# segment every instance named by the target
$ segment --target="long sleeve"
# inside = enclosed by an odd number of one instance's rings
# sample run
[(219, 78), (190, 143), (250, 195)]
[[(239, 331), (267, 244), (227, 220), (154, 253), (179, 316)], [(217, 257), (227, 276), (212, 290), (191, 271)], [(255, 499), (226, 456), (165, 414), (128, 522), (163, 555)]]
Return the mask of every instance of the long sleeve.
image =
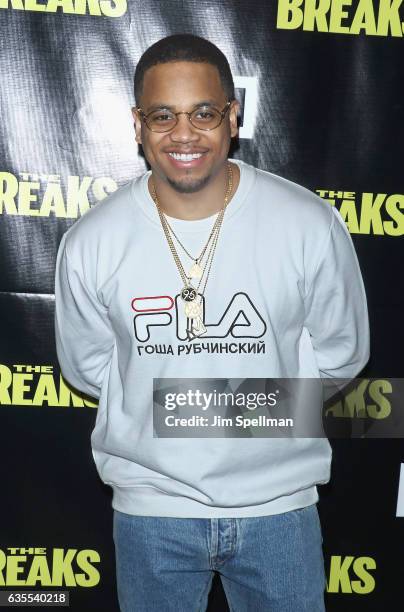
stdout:
[(102, 382), (111, 357), (114, 346), (114, 335), (107, 316), (107, 310), (99, 301), (93, 291), (85, 285), (78, 266), (74, 266), (69, 259), (66, 248), (66, 233), (60, 243), (57, 256), (55, 282), (55, 334), (57, 354), (62, 373), (68, 382), (76, 388), (96, 398), (100, 397)]
[(309, 332), (321, 378), (337, 378), (352, 379), (363, 369), (369, 358), (369, 324), (366, 295), (358, 260), (351, 237), (339, 212), (333, 207), (329, 233), (305, 299), (305, 326)]

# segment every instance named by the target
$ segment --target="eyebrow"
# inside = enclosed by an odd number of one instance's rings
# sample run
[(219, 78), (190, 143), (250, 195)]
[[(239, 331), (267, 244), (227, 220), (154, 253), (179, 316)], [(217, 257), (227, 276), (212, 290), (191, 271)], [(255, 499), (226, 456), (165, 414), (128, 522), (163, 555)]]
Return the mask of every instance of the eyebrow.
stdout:
[[(156, 110), (168, 110), (173, 111), (175, 110), (175, 106), (170, 105), (162, 103), (157, 103), (147, 108), (146, 114), (147, 114)], [(193, 105), (192, 110), (201, 106), (213, 106), (218, 107), (221, 105), (217, 103), (217, 100), (208, 99), (200, 101)]]

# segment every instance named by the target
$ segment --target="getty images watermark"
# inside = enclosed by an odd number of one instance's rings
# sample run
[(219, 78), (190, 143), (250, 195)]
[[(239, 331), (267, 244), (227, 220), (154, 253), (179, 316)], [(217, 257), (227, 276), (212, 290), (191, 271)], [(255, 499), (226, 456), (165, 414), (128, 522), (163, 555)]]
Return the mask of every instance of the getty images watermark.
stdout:
[(215, 389), (209, 393), (198, 388), (196, 389), (188, 389), (184, 392), (165, 392), (164, 397), (164, 408), (169, 411), (177, 411), (179, 407), (198, 408), (203, 412), (207, 412), (207, 416), (199, 415), (194, 415), (183, 418), (172, 415), (166, 416), (165, 420), (166, 426), (192, 427), (196, 426), (207, 427), (211, 426), (238, 427), (246, 428), (257, 425), (271, 427), (292, 427), (294, 423), (293, 418), (281, 418), (262, 415), (250, 418), (241, 414), (225, 417), (218, 413), (211, 410), (229, 406), (254, 411), (259, 407), (274, 407), (277, 403), (278, 389), (273, 393), (237, 392), (219, 392)]
[[(318, 380), (312, 381), (308, 384), (306, 380), (298, 379), (298, 385), (289, 379), (154, 379), (154, 399), (153, 420), (156, 437), (287, 437), (306, 436), (324, 437), (320, 418), (313, 418), (321, 416), (322, 388)], [(312, 410), (312, 418), (306, 413), (304, 419), (301, 419), (302, 409), (297, 409), (303, 398), (308, 405), (317, 406), (317, 411)]]
[(315, 378), (261, 379), (257, 378), (241, 379), (184, 379), (162, 378), (153, 380), (153, 419), (154, 437), (264, 437), (277, 438), (328, 437), (351, 438), (376, 437), (381, 438), (404, 437), (404, 417), (401, 402), (404, 392), (404, 379), (323, 379)]

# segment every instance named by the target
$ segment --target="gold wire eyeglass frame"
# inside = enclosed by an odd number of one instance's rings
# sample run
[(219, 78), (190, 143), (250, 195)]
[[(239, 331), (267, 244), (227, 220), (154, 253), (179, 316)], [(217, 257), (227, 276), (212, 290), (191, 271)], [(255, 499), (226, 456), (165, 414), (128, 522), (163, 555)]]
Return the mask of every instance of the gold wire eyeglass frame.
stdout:
[(232, 101), (230, 99), (226, 104), (226, 105), (221, 111), (213, 107), (212, 108), (219, 113), (221, 117), (219, 123), (215, 127), (209, 128), (204, 128), (194, 125), (191, 118), (192, 114), (201, 109), (201, 107), (197, 108), (190, 112), (185, 111), (181, 111), (176, 113), (171, 113), (176, 120), (175, 124), (168, 129), (162, 130), (156, 130), (151, 128), (147, 121), (148, 117), (153, 113), (157, 111), (154, 110), (146, 115), (140, 107), (136, 107), (135, 109), (139, 114), (147, 127), (153, 132), (162, 133), (168, 132), (174, 129), (178, 123), (178, 115), (184, 114), (188, 116), (188, 119), (192, 126), (196, 129), (204, 131), (211, 131), (218, 128), (222, 122), (230, 106)]

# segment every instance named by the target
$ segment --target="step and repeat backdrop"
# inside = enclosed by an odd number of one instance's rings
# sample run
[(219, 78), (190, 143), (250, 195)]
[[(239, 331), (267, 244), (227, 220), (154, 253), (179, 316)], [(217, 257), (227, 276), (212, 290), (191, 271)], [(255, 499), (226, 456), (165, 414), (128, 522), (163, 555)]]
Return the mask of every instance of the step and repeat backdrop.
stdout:
[[(326, 606), (329, 611), (401, 610), (404, 528), (404, 448), (400, 426), (404, 404), (404, 275), (402, 271), (404, 218), (402, 59), (403, 55), (404, 9), (402, 0), (181, 0), (0, 0), (0, 256), (0, 447), (1, 451), (0, 566), (0, 606), (5, 592), (35, 593), (37, 606), (67, 605), (76, 612), (118, 612), (112, 532), (111, 492), (98, 478), (91, 454), (90, 435), (96, 419), (97, 403), (69, 387), (60, 375), (54, 344), (54, 273), (57, 249), (62, 235), (88, 209), (147, 168), (135, 142), (130, 108), (133, 104), (133, 73), (139, 57), (150, 44), (171, 33), (188, 32), (206, 37), (219, 46), (229, 59), (241, 105), (240, 136), (232, 151), (232, 156), (301, 184), (323, 197), (327, 206), (337, 206), (353, 238), (363, 274), (368, 300), (371, 331), (371, 358), (349, 397), (328, 408), (325, 419), (345, 434), (330, 438), (334, 453), (331, 483), (319, 488), (327, 580)], [(216, 577), (209, 599), (209, 610), (228, 611), (221, 585)], [(383, 434), (373, 433), (375, 423), (387, 422)], [(40, 597), (54, 591), (52, 603)]]

